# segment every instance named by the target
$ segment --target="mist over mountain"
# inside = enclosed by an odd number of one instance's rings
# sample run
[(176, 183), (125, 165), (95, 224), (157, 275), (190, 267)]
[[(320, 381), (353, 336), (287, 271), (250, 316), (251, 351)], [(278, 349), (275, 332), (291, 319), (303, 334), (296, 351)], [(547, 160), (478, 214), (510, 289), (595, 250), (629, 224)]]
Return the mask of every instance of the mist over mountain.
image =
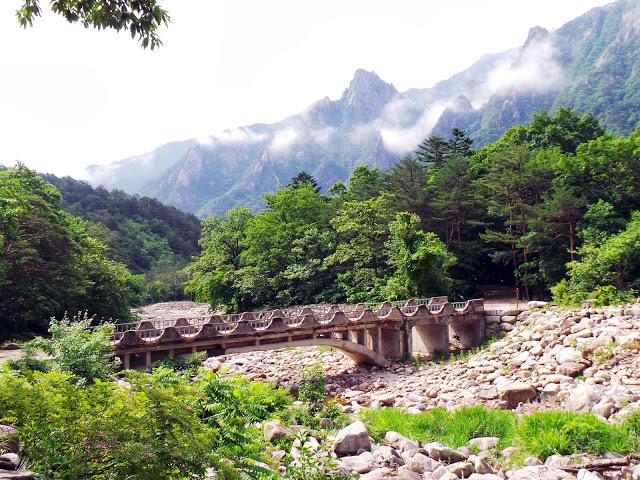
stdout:
[(620, 0), (612, 5), (595, 8), (553, 32), (537, 27), (532, 28), (523, 46), (500, 53), (485, 55), (467, 69), (429, 88), (401, 92), (372, 72), (358, 70), (340, 98), (333, 101), (326, 97), (313, 104), (305, 111), (273, 124), (257, 124), (231, 129), (208, 138), (206, 142), (191, 140), (166, 144), (149, 153), (103, 166), (91, 166), (89, 172), (93, 183), (155, 197), (161, 201), (202, 216), (223, 212), (237, 203), (257, 208), (262, 205), (261, 194), (285, 185), (299, 170), (306, 170), (315, 176), (324, 190), (339, 180), (345, 180), (356, 165), (364, 163), (382, 169), (389, 168), (403, 156), (412, 152), (420, 141), (429, 135), (447, 135), (453, 127), (465, 129), (478, 146), (496, 139), (509, 127), (526, 121), (539, 110), (568, 106), (580, 112), (592, 112), (608, 130), (627, 135), (640, 121), (640, 1)]

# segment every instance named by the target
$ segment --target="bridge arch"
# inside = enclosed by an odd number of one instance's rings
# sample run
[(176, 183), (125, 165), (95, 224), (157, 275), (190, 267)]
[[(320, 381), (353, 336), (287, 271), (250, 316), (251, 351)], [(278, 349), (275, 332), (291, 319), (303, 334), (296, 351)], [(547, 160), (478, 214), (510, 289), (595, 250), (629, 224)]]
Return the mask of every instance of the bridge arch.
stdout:
[(225, 349), (225, 354), (244, 353), (255, 351), (259, 351), (274, 350), (295, 347), (322, 346), (323, 345), (333, 347), (343, 352), (358, 364), (367, 364), (376, 365), (382, 367), (386, 365), (387, 361), (381, 354), (370, 349), (365, 346), (347, 340), (325, 337), (318, 337), (314, 339), (304, 339), (262, 344), (237, 347), (229, 347)]

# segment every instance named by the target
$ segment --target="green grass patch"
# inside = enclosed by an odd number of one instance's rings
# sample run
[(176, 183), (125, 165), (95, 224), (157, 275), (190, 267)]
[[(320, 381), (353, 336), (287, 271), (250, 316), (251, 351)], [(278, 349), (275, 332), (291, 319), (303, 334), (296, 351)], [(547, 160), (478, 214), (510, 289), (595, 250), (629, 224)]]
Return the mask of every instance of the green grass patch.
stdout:
[(395, 431), (409, 438), (425, 442), (435, 441), (454, 448), (466, 445), (471, 438), (489, 436), (495, 436), (501, 439), (498, 449), (514, 446), (518, 449), (518, 458), (530, 455), (543, 459), (555, 454), (566, 455), (581, 453), (593, 453), (616, 452), (622, 455), (640, 450), (640, 412), (631, 415), (619, 424), (610, 424), (593, 415), (571, 412), (537, 412), (519, 418), (514, 412), (474, 406), (451, 411), (440, 408), (433, 409), (416, 415), (392, 408), (362, 411), (360, 415), (369, 428), (372, 436), (377, 440), (381, 440), (387, 431)]
[(393, 408), (387, 408), (379, 410), (365, 410), (360, 414), (363, 421), (368, 424), (372, 436), (378, 440), (382, 439), (387, 431), (395, 431), (410, 438), (424, 442), (430, 442), (435, 441), (456, 448), (467, 444), (468, 440), (476, 437), (493, 436), (501, 438), (501, 448), (511, 445), (516, 418), (515, 414), (509, 411), (490, 409), (477, 406), (473, 406), (451, 411), (441, 408), (437, 408), (415, 415)]

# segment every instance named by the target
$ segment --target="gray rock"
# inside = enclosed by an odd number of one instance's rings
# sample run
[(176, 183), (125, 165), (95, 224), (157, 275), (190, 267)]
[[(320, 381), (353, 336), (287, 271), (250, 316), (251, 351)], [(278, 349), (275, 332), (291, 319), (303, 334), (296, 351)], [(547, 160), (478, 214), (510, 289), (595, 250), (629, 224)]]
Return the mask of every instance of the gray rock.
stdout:
[(371, 450), (371, 441), (366, 427), (361, 421), (357, 421), (340, 430), (336, 436), (334, 450), (337, 455), (341, 456), (352, 455), (358, 453), (358, 451), (363, 450), (367, 451)]
[(499, 396), (498, 392), (496, 388), (492, 386), (485, 386), (480, 389), (477, 394), (478, 397), (484, 400), (493, 400), (498, 398)]
[(8, 343), (6, 343), (2, 348), (2, 349), (7, 350), (19, 350), (20, 348), (21, 347), (17, 344), (12, 342)]
[(529, 456), (525, 458), (524, 463), (525, 466), (538, 466), (543, 465), (543, 462), (539, 459), (538, 458)]
[(575, 377), (581, 374), (585, 370), (586, 366), (584, 363), (570, 361), (560, 365), (557, 369), (558, 374), (570, 377)]
[(269, 442), (273, 442), (278, 440), (282, 438), (293, 438), (296, 434), (289, 428), (284, 426), (277, 420), (271, 420), (264, 423), (263, 428), (263, 432), (265, 441)]
[(567, 409), (581, 412), (589, 412), (593, 406), (601, 400), (602, 396), (602, 388), (596, 385), (583, 384), (579, 386), (571, 391), (569, 396), (565, 401), (565, 406)]
[(375, 401), (380, 402), (378, 403), (382, 406), (393, 406), (395, 402), (396, 398), (396, 395), (391, 393), (383, 393), (385, 394), (380, 394), (372, 396), (372, 400)]
[(411, 470), (420, 474), (427, 472), (432, 472), (443, 464), (421, 453), (416, 453), (406, 462), (407, 468)]
[(409, 468), (401, 467), (398, 471), (398, 480), (423, 480), (423, 476), (420, 474), (408, 469)]
[(376, 462), (381, 465), (388, 467), (394, 468), (398, 468), (404, 464), (404, 460), (400, 456), (396, 450), (390, 446), (386, 445), (381, 445), (373, 450), (372, 454)]
[(435, 442), (424, 445), (424, 448), (427, 452), (431, 458), (435, 458), (437, 460), (441, 460), (449, 463), (456, 462), (461, 462), (467, 459), (469, 455), (465, 455), (458, 451)]
[(474, 469), (475, 473), (482, 474), (493, 474), (495, 473), (493, 469), (485, 459), (481, 457), (476, 456), (473, 460)]
[(444, 465), (439, 467), (432, 472), (431, 477), (434, 480), (438, 480), (443, 476), (446, 474), (450, 473), (446, 468)]
[(380, 467), (382, 468), (377, 468), (368, 473), (364, 474), (360, 476), (360, 480), (386, 480), (392, 477), (393, 473), (392, 469), (385, 467)]
[(509, 480), (573, 480), (576, 478), (568, 473), (562, 470), (545, 466), (530, 466), (514, 471)]
[(14, 453), (6, 453), (0, 456), (0, 469), (13, 470), (17, 470), (20, 466), (20, 458), (18, 454)]
[(7, 449), (11, 452), (15, 453), (19, 453), (18, 431), (15, 427), (7, 425), (0, 425), (0, 443)]
[(587, 471), (589, 470), (584, 469), (580, 469), (576, 475), (577, 479), (578, 480), (602, 480), (602, 477), (597, 474), (598, 473)]
[(477, 437), (469, 440), (468, 445), (471, 447), (476, 446), (480, 451), (487, 450), (494, 448), (499, 444), (501, 438), (495, 437)]
[(576, 349), (571, 347), (565, 347), (558, 351), (555, 355), (555, 359), (560, 365), (571, 362), (578, 362), (583, 359), (582, 353)]
[(33, 480), (36, 478), (36, 474), (32, 472), (26, 471), (20, 471), (0, 469), (0, 479), (5, 480)]
[(549, 304), (547, 303), (549, 302), (541, 301), (529, 301), (528, 304), (529, 308), (541, 308)]
[(375, 460), (370, 452), (364, 452), (359, 455), (355, 456), (348, 456), (341, 458), (340, 465), (347, 470), (357, 473), (366, 473), (370, 472), (375, 464)]
[(459, 462), (455, 462), (447, 466), (448, 471), (454, 474), (459, 478), (468, 478), (471, 474), (475, 473), (474, 465), (468, 461), (463, 461)]
[(551, 467), (561, 467), (568, 466), (572, 461), (571, 456), (555, 455), (551, 455), (545, 460), (544, 465)]
[(506, 403), (507, 408), (514, 409), (521, 403), (526, 403), (535, 400), (537, 396), (536, 390), (530, 385), (519, 382), (510, 382), (508, 383), (500, 384), (498, 387), (499, 398)]
[(592, 412), (605, 418), (609, 418), (613, 414), (615, 410), (615, 403), (612, 399), (608, 398), (604, 398), (597, 403), (597, 404), (592, 407)]

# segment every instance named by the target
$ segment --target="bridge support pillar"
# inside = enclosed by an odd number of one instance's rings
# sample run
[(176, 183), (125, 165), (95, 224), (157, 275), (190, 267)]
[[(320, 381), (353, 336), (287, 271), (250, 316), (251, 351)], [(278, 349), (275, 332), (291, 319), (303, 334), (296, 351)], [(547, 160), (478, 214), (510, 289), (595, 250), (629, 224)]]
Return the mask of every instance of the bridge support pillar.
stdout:
[(447, 325), (433, 325), (417, 325), (412, 328), (411, 337), (411, 353), (424, 353), (432, 357), (449, 353), (449, 334)]
[(380, 339), (377, 350), (384, 358), (388, 360), (399, 359), (403, 356), (403, 332), (399, 329), (387, 329), (379, 327), (377, 334)]
[(373, 351), (378, 352), (379, 350), (379, 345), (378, 332), (379, 328), (374, 328), (365, 330), (365, 346)]
[(128, 353), (124, 353), (123, 356), (123, 361), (124, 369), (126, 370), (130, 369), (130, 354)]
[(481, 344), (485, 336), (485, 322), (484, 315), (473, 315), (473, 320), (469, 322), (466, 318), (464, 323), (453, 321), (450, 326), (453, 338), (458, 341), (463, 349), (477, 348)]
[(150, 369), (152, 365), (152, 352), (150, 351), (146, 351), (145, 354), (145, 367), (148, 369)]

